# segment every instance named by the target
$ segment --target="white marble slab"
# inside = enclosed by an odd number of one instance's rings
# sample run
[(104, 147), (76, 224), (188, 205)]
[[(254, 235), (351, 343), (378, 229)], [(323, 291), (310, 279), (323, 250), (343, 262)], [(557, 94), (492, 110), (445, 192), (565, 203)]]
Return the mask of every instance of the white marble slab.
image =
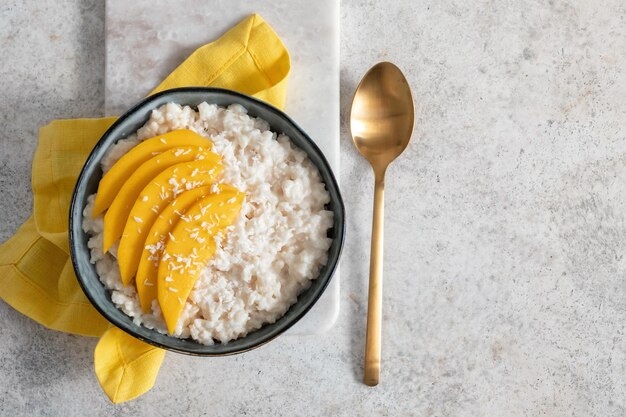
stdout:
[[(107, 115), (120, 114), (148, 93), (196, 48), (215, 39), (243, 18), (252, 13), (259, 13), (277, 32), (290, 51), (293, 69), (289, 79), (286, 110), (315, 140), (327, 157), (335, 173), (339, 173), (339, 0), (303, 0), (288, 1), (264, 0), (255, 1), (235, 0), (208, 0), (146, 1), (106, 0), (106, 53), (105, 110)], [(310, 313), (288, 332), (293, 335), (321, 333), (329, 329), (335, 322), (339, 309), (339, 272), (337, 271), (329, 287)]]

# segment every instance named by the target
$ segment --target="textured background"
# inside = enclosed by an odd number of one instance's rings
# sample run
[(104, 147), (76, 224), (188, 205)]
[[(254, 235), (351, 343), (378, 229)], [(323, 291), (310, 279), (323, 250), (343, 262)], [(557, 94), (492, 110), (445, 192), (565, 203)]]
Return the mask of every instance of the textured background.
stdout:
[[(168, 354), (155, 388), (142, 398), (116, 407), (101, 393), (92, 370), (93, 340), (48, 331), (0, 303), (0, 415), (108, 415), (191, 415), (588, 416), (622, 416), (626, 414), (626, 342), (624, 338), (626, 222), (623, 197), (626, 193), (626, 25), (626, 8), (621, 1), (605, 1), (598, 7), (587, 1), (443, 1), (399, 0), (394, 2), (344, 1), (341, 6), (342, 169), (340, 175), (349, 217), (348, 236), (342, 263), (341, 315), (335, 327), (322, 337), (281, 338), (260, 349), (235, 357), (208, 360)], [(0, 241), (8, 238), (31, 212), (30, 167), (38, 127), (54, 118), (100, 116), (103, 107), (104, 11), (100, 1), (3, 1), (0, 5), (0, 192)], [(360, 384), (365, 319), (372, 179), (366, 164), (351, 147), (346, 122), (352, 92), (361, 75), (378, 60), (392, 60), (404, 70), (413, 88), (418, 108), (413, 142), (388, 173), (386, 217), (383, 378), (381, 386), (371, 389)]]

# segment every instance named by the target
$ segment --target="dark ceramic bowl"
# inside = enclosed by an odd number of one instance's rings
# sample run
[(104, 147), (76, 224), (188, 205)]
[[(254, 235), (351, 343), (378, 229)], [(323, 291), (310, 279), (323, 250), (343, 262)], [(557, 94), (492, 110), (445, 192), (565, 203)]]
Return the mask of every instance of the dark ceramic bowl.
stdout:
[[(71, 202), (69, 222), (69, 238), (72, 262), (78, 280), (87, 297), (99, 312), (113, 324), (134, 337), (156, 346), (181, 353), (206, 356), (216, 356), (240, 353), (267, 343), (288, 329), (307, 313), (326, 289), (337, 266), (343, 243), (345, 231), (344, 217), (345, 211), (338, 184), (324, 155), (307, 134), (283, 112), (266, 103), (245, 95), (225, 89), (191, 87), (169, 90), (158, 93), (142, 101), (119, 118), (104, 134), (91, 153), (78, 179)], [(288, 135), (294, 144), (305, 152), (321, 174), (332, 199), (327, 209), (334, 211), (334, 224), (328, 235), (333, 239), (326, 265), (308, 289), (302, 293), (284, 316), (272, 324), (268, 324), (244, 337), (228, 343), (205, 346), (190, 339), (179, 339), (133, 324), (132, 320), (112, 303), (110, 291), (105, 289), (99, 279), (94, 266), (90, 262), (90, 255), (87, 243), (89, 237), (82, 229), (82, 215), (89, 195), (95, 193), (102, 175), (100, 161), (109, 149), (119, 140), (137, 131), (148, 120), (152, 110), (169, 102), (195, 107), (204, 101), (222, 106), (238, 103), (245, 107), (250, 115), (260, 117), (271, 124), (271, 130)]]

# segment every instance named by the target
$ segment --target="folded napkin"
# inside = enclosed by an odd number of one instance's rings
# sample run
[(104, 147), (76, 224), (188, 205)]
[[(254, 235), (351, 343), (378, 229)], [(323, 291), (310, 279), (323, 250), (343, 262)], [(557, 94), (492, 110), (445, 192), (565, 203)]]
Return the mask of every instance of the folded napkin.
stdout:
[[(32, 183), (34, 198), (34, 212), (13, 237), (0, 246), (0, 298), (17, 310), (50, 329), (88, 336), (100, 337), (94, 353), (94, 368), (101, 386), (113, 403), (120, 403), (140, 396), (153, 386), (166, 352), (130, 336), (114, 327), (98, 313), (86, 298), (77, 281), (69, 258), (68, 231), (69, 204), (76, 179), (90, 151), (116, 118), (109, 118), (55, 120), (40, 129), (38, 146), (33, 160)], [(232, 28), (219, 39), (196, 50), (150, 94), (171, 88), (187, 86), (210, 86), (227, 88), (251, 95), (282, 108), (285, 102), (286, 82), (290, 67), (288, 51), (271, 27), (258, 15), (251, 15)]]

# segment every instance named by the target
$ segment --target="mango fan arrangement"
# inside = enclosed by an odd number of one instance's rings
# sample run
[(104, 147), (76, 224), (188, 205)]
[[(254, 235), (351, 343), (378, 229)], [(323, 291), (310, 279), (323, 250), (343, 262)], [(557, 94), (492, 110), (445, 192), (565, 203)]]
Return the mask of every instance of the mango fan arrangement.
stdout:
[(110, 252), (118, 241), (117, 255), (122, 281), (125, 286), (135, 284), (143, 311), (148, 313), (156, 300), (161, 310), (169, 333), (173, 334), (186, 301), (202, 270), (216, 250), (214, 237), (236, 221), (246, 194), (231, 186), (218, 183), (222, 170), (221, 157), (212, 151), (212, 142), (190, 130), (177, 130), (144, 141), (122, 156), (101, 179), (95, 199), (92, 218), (104, 214), (104, 253)]

